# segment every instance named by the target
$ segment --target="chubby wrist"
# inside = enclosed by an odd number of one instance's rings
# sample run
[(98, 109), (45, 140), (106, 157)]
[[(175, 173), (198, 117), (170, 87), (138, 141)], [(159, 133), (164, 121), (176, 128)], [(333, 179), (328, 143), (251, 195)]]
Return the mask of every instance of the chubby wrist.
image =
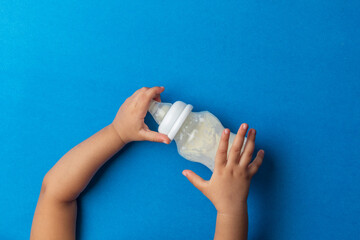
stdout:
[(109, 128), (117, 138), (122, 145), (124, 145), (130, 142), (131, 141), (126, 141), (124, 137), (123, 137), (120, 129), (118, 129), (114, 123), (112, 123), (108, 125)]
[(235, 206), (231, 208), (223, 209), (217, 209), (217, 215), (222, 217), (229, 218), (236, 218), (243, 215), (246, 211), (247, 213), (247, 201), (240, 201), (242, 202), (237, 202)]

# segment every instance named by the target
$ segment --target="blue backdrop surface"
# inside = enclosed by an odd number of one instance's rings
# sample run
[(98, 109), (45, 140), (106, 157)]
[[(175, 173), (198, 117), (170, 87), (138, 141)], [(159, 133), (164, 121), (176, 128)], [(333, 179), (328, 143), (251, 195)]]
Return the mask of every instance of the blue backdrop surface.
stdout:
[[(235, 132), (243, 121), (257, 130), (257, 149), (264, 148), (266, 153), (263, 165), (252, 181), (249, 198), (249, 239), (359, 239), (360, 165), (360, 66), (360, 1), (309, 0), (301, 1), (187, 1), (109, 1), (10, 1), (0, 0), (0, 223), (0, 239), (25, 239), (29, 237), (32, 219), (43, 177), (59, 158), (74, 146), (111, 122), (122, 102), (137, 89), (143, 86), (164, 85), (162, 100), (169, 103), (178, 100), (193, 104), (195, 111), (208, 110), (218, 117), (224, 125)], [(79, 200), (78, 225), (78, 239), (212, 239), (214, 231), (216, 211), (210, 202), (181, 175), (182, 169), (191, 169), (206, 179), (211, 178), (211, 173), (205, 166), (187, 161), (177, 154), (175, 143), (168, 145), (145, 142), (139, 142), (127, 146), (100, 170)], [(155, 130), (156, 123), (148, 116), (145, 121)]]

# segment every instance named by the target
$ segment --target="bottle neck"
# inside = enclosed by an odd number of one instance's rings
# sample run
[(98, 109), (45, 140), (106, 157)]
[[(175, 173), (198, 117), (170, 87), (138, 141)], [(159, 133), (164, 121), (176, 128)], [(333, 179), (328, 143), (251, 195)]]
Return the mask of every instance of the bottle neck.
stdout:
[(168, 136), (170, 140), (172, 140), (193, 108), (193, 106), (189, 104), (185, 104), (185, 103), (181, 101), (177, 101), (173, 104), (156, 102), (157, 101), (151, 101), (148, 112), (149, 111), (155, 120), (159, 125), (158, 132), (164, 134)]

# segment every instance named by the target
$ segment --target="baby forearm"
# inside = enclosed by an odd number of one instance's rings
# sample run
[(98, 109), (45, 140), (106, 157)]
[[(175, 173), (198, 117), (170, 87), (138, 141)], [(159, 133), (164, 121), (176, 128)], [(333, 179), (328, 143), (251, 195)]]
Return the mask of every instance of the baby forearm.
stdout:
[(137, 91), (122, 104), (114, 120), (111, 124), (89, 138), (72, 149), (59, 160), (56, 164), (46, 175), (44, 179), (43, 184), (34, 216), (31, 233), (31, 239), (75, 239), (77, 203), (76, 199), (88, 184), (93, 176), (99, 168), (128, 142), (146, 140), (156, 142), (170, 143), (170, 139), (166, 135), (151, 131), (145, 123), (144, 119), (152, 99), (160, 101), (160, 93), (165, 89), (162, 87), (156, 87), (152, 88), (143, 88)]
[(218, 212), (217, 217), (215, 235), (214, 239), (217, 240), (246, 240), (247, 238), (248, 224), (247, 203), (243, 203), (240, 208), (238, 213), (234, 215), (224, 214)]
[(50, 171), (46, 174), (43, 185), (46, 185), (46, 190), (49, 194), (53, 194), (58, 200), (69, 201), (75, 200), (78, 196), (85, 188), (93, 176), (101, 166), (125, 145), (111, 124), (104, 128), (89, 138), (77, 145), (62, 157)]

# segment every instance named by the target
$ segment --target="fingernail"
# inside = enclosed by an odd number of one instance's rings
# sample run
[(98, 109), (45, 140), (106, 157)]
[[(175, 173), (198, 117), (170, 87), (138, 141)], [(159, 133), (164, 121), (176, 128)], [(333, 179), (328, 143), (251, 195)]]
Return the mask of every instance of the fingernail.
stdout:
[(187, 176), (187, 172), (185, 171), (183, 171), (182, 174), (186, 177)]
[(224, 132), (225, 134), (229, 134), (230, 130), (229, 132), (229, 129), (225, 129)]
[(242, 128), (245, 129), (247, 128), (247, 124), (245, 122), (243, 125), (242, 123)]

